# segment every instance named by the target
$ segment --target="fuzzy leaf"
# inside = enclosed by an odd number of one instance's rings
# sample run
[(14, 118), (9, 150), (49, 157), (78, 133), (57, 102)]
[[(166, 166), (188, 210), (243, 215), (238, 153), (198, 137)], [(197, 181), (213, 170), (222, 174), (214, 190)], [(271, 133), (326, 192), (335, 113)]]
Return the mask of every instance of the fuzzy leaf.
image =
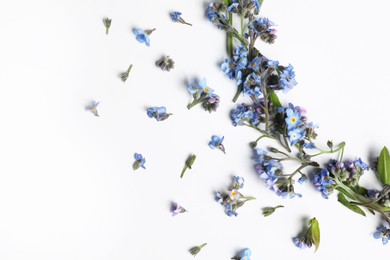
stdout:
[(272, 104), (276, 107), (280, 107), (282, 106), (280, 101), (277, 95), (274, 91), (270, 91), (269, 95), (269, 99)]
[(351, 210), (363, 216), (366, 216), (365, 212), (359, 207), (350, 203), (341, 192), (340, 194), (339, 192), (338, 197), (338, 201), (346, 207)]
[(378, 164), (377, 166), (379, 177), (382, 183), (390, 185), (390, 157), (388, 149), (387, 150), (386, 145), (382, 150), (378, 159)]
[(319, 222), (315, 219), (317, 218), (313, 218), (311, 219), (310, 219), (308, 223), (309, 223), (310, 227), (308, 228), (310, 229), (309, 232), (310, 236), (309, 239), (311, 240), (315, 247), (315, 253), (319, 247), (320, 243), (320, 231)]

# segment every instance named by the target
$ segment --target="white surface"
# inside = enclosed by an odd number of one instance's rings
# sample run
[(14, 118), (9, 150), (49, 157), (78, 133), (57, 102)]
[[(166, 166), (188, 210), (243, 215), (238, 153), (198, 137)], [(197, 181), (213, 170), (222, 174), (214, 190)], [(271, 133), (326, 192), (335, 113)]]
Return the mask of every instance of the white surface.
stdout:
[[(204, 15), (205, 1), (111, 1), (0, 1), (0, 30), (2, 34), (0, 53), (0, 102), (1, 120), (0, 159), (0, 259), (193, 259), (187, 249), (204, 242), (208, 243), (196, 259), (229, 259), (238, 250), (247, 247), (252, 248), (252, 259), (342, 259), (380, 258), (388, 255), (390, 247), (371, 237), (380, 219), (372, 216), (364, 218), (340, 206), (334, 195), (326, 201), (309, 184), (296, 189), (305, 195), (302, 199), (282, 200), (266, 189), (253, 170), (248, 143), (258, 136), (253, 130), (231, 126), (228, 114), (234, 106), (231, 100), (235, 91), (234, 83), (222, 74), (217, 65), (225, 56), (223, 33), (210, 24)], [(278, 38), (274, 46), (258, 45), (264, 54), (285, 64), (291, 63), (296, 69), (298, 86), (282, 99), (307, 108), (309, 120), (320, 124), (318, 141), (325, 144), (328, 139), (347, 142), (345, 157), (351, 159), (361, 157), (367, 162), (371, 153), (378, 154), (383, 145), (390, 146), (389, 101), (389, 75), (388, 1), (359, 1), (265, 0), (261, 13), (278, 24)], [(225, 189), (232, 175), (241, 175), (247, 180), (242, 193), (258, 198), (240, 209), (238, 218), (228, 218), (213, 198), (213, 191)], [(206, 76), (210, 86), (222, 97), (218, 112), (210, 114), (197, 107), (187, 111), (186, 106), (190, 100), (185, 81)], [(302, 219), (316, 216), (321, 226), (321, 246), (315, 255), (312, 250), (301, 251), (294, 246), (291, 239), (301, 231)], [(150, 106), (165, 106), (174, 115), (165, 122), (157, 122), (147, 117), (145, 109)], [(151, 47), (138, 43), (131, 30), (134, 26), (146, 29), (157, 28), (151, 37)], [(227, 155), (209, 148), (207, 144), (212, 134), (224, 135)], [(171, 72), (162, 72), (153, 63), (163, 55), (170, 55), (177, 63)], [(198, 155), (193, 169), (188, 171), (183, 179), (179, 178), (185, 159), (191, 152)], [(134, 172), (131, 168), (135, 151), (146, 156), (146, 169)], [(169, 201), (175, 201), (188, 209), (189, 213), (171, 217), (169, 211)], [(193, 27), (170, 22), (169, 11), (182, 11), (184, 20), (193, 23)], [(91, 99), (100, 100), (99, 119), (83, 109)], [(261, 207), (282, 204), (286, 207), (267, 218), (261, 216)], [(117, 75), (126, 70), (129, 64), (134, 64), (130, 77), (124, 85)], [(113, 18), (109, 36), (105, 35), (102, 17)], [(370, 171), (363, 179), (372, 187), (378, 184)]]

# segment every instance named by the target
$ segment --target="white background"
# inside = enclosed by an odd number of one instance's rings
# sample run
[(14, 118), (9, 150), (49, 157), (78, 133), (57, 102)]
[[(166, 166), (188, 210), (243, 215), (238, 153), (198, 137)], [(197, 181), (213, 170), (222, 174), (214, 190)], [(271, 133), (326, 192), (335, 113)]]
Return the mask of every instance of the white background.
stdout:
[[(371, 237), (381, 220), (376, 216), (361, 217), (338, 204), (335, 194), (325, 201), (310, 184), (295, 187), (304, 197), (284, 201), (267, 189), (254, 171), (248, 144), (259, 136), (254, 130), (232, 126), (229, 117), (236, 86), (219, 70), (219, 63), (226, 57), (224, 33), (210, 24), (204, 15), (206, 2), (197, 0), (93, 1), (64, 0), (60, 1), (0, 1), (0, 112), (1, 116), (0, 157), (0, 259), (194, 259), (187, 251), (192, 246), (208, 242), (196, 259), (230, 259), (240, 248), (252, 248), (252, 259), (309, 259), (378, 258), (388, 256), (390, 247)], [(318, 143), (324, 147), (328, 139), (347, 142), (345, 159), (361, 157), (365, 161), (378, 155), (383, 145), (390, 146), (389, 83), (388, 63), (390, 56), (388, 1), (336, 0), (321, 1), (305, 0), (265, 0), (261, 12), (278, 25), (278, 39), (274, 45), (258, 44), (258, 48), (268, 57), (294, 66), (299, 84), (287, 95), (280, 95), (284, 103), (290, 102), (307, 108), (309, 120), (320, 125)], [(258, 198), (239, 209), (238, 218), (230, 218), (224, 214), (223, 207), (214, 201), (213, 192), (228, 187), (232, 175), (242, 176), (247, 181), (242, 193)], [(186, 105), (191, 100), (186, 88), (186, 81), (204, 77), (221, 97), (221, 105), (217, 112), (210, 114), (197, 107), (187, 111)], [(313, 249), (301, 251), (293, 245), (292, 238), (301, 231), (305, 219), (313, 217), (319, 219), (321, 230), (321, 246), (315, 254)], [(147, 117), (145, 109), (150, 106), (164, 106), (174, 115), (164, 122), (158, 122)], [(151, 36), (151, 46), (147, 47), (136, 41), (132, 31), (135, 26), (145, 29), (158, 28)], [(170, 55), (176, 62), (173, 71), (163, 72), (153, 64), (163, 55)], [(212, 134), (224, 136), (227, 154), (209, 148), (207, 144)], [(179, 174), (189, 153), (199, 155), (193, 167), (181, 180)], [(146, 156), (146, 170), (132, 171), (135, 151)], [(182, 11), (184, 20), (193, 23), (192, 27), (171, 22), (169, 12)], [(169, 210), (171, 200), (184, 206), (190, 212), (172, 217)], [(93, 99), (99, 101), (99, 119), (83, 109)], [(286, 205), (267, 219), (261, 215), (261, 207)], [(371, 170), (362, 179), (371, 188), (380, 188)], [(128, 80), (125, 84), (118, 77), (131, 64), (135, 65)], [(106, 35), (102, 20), (106, 16), (112, 18), (110, 33)]]

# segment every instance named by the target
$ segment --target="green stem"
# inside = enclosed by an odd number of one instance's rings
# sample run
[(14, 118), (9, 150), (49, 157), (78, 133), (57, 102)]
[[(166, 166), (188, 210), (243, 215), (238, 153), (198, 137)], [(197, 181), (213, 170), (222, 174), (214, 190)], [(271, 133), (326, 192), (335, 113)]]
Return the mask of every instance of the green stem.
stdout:
[(196, 105), (203, 102), (205, 100), (202, 98), (197, 99), (193, 100), (190, 104), (187, 105), (187, 108), (190, 109)]
[(184, 174), (188, 167), (189, 166), (185, 165), (181, 173), (180, 177), (181, 179), (184, 175)]
[(235, 103), (242, 92), (243, 91), (242, 84), (240, 84), (237, 89), (236, 93), (232, 101)]
[(338, 149), (333, 150), (333, 149), (329, 151), (325, 151), (321, 150), (320, 151), (319, 153), (313, 155), (309, 155), (310, 158), (324, 154), (330, 154), (335, 153), (341, 150), (340, 162), (342, 160), (344, 152), (345, 144), (345, 142), (343, 142), (336, 148)]
[(244, 30), (245, 32), (244, 27), (244, 15), (241, 15), (240, 19), (241, 31), (241, 37), (244, 37)]

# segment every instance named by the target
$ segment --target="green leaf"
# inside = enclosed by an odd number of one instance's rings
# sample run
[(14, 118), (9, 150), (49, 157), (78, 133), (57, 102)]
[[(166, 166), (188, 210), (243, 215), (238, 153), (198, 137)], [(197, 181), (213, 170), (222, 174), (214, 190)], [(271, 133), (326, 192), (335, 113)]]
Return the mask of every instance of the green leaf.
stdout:
[(282, 106), (280, 101), (277, 95), (274, 91), (270, 91), (269, 95), (269, 99), (272, 104), (276, 107), (280, 107)]
[(315, 253), (319, 247), (320, 243), (320, 230), (319, 223), (316, 219), (315, 217), (308, 221), (310, 226), (309, 229), (309, 239), (311, 240), (315, 247)]
[(363, 216), (366, 216), (365, 212), (359, 207), (350, 203), (341, 192), (340, 194), (339, 192), (338, 197), (338, 201), (346, 207), (351, 210)]
[(387, 150), (386, 145), (382, 150), (378, 159), (378, 164), (377, 166), (379, 177), (382, 183), (390, 185), (390, 157), (388, 149)]
[(335, 189), (342, 193), (346, 196), (351, 199), (354, 199), (352, 195), (343, 188), (339, 187), (338, 187)]

